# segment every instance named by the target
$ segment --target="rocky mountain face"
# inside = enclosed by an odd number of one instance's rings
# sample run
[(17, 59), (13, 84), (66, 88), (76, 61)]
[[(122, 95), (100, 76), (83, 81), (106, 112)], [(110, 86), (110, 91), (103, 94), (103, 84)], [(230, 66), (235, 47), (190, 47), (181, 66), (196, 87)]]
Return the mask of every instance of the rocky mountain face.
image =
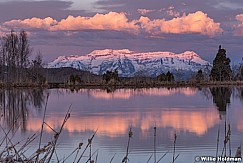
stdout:
[(118, 50), (106, 49), (104, 50), (96, 50), (86, 55), (80, 56), (76, 55), (68, 56), (61, 56), (56, 59), (48, 64), (48, 68), (72, 67), (73, 68), (92, 72), (92, 73), (100, 75), (104, 74), (108, 70), (113, 71), (117, 70), (119, 75), (124, 77), (137, 76), (149, 76), (154, 77), (164, 72), (170, 71), (176, 74), (179, 73), (186, 74), (197, 71), (200, 69), (204, 70), (207, 69), (211, 69), (211, 64), (207, 61), (202, 59), (199, 55), (192, 51), (187, 51), (180, 54), (176, 54), (171, 52), (155, 52), (137, 53), (126, 49)]

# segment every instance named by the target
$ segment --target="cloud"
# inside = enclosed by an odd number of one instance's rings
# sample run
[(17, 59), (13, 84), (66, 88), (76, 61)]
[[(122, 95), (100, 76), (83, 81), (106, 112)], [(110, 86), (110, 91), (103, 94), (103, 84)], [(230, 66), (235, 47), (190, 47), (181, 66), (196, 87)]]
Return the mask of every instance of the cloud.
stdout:
[(164, 12), (168, 15), (173, 17), (177, 17), (180, 16), (180, 12), (176, 11), (174, 6), (170, 6), (167, 8), (162, 8), (158, 10), (153, 9), (155, 10), (143, 9), (138, 9), (137, 12), (142, 15), (145, 15), (152, 12), (158, 12), (156, 13), (160, 12)]
[(125, 13), (110, 12), (106, 14), (97, 14), (92, 17), (85, 17), (79, 16), (77, 17), (69, 16), (65, 19), (63, 19), (56, 25), (51, 27), (50, 30), (54, 31), (57, 30), (83, 30), (87, 29), (102, 30), (114, 30), (121, 31), (134, 32), (138, 32), (139, 28), (139, 26), (135, 25), (136, 21), (129, 21), (125, 14)]
[(198, 11), (187, 15), (183, 14), (180, 18), (176, 13), (170, 13), (173, 15), (178, 17), (169, 20), (161, 19), (151, 19), (142, 15), (139, 19), (131, 20), (128, 19), (125, 13), (110, 12), (106, 14), (100, 14), (98, 13), (91, 17), (87, 17), (79, 16), (75, 17), (70, 15), (66, 18), (59, 21), (49, 17), (43, 19), (39, 18), (35, 18), (20, 20), (13, 20), (3, 23), (3, 26), (10, 28), (33, 29), (35, 28), (44, 30), (55, 31), (75, 31), (94, 30), (121, 31), (136, 34), (140, 33), (144, 31), (152, 36), (159, 34), (197, 34), (206, 35), (211, 37), (223, 31), (220, 27), (220, 23), (216, 23), (206, 14), (201, 11)]
[(227, 0), (228, 1), (223, 1), (218, 3), (215, 5), (213, 6), (217, 9), (228, 9), (232, 10), (243, 9), (243, 5), (239, 3), (231, 2)]
[(243, 14), (238, 14), (240, 15), (236, 15), (235, 19), (236, 17), (236, 21), (237, 20), (241, 22), (243, 22)]
[(180, 15), (181, 14), (177, 11), (172, 10), (168, 10), (166, 11), (169, 16), (179, 17)]
[(57, 24), (57, 21), (50, 17), (48, 17), (44, 19), (42, 19), (34, 17), (34, 18), (22, 20), (12, 20), (4, 23), (3, 25), (11, 28), (25, 28), (23, 29), (29, 28), (33, 28), (48, 29), (52, 26)]
[(185, 14), (181, 17), (174, 18), (170, 20), (161, 19), (157, 19), (151, 20), (147, 17), (140, 17), (139, 22), (141, 23), (141, 27), (147, 32), (155, 35), (163, 33), (171, 33), (175, 34), (186, 33), (196, 33), (209, 36), (213, 36), (219, 33), (223, 32), (223, 30), (220, 26), (220, 23), (215, 23), (213, 19), (212, 19), (206, 14), (201, 11), (197, 11), (197, 12), (186, 15)]
[(238, 24), (234, 25), (234, 35), (237, 36), (243, 36), (243, 14), (239, 14), (235, 16), (236, 21), (237, 19), (237, 23)]
[(4, 22), (12, 20), (16, 20), (20, 19), (22, 20), (27, 18), (38, 17), (43, 18), (51, 16), (53, 18), (57, 20), (61, 20), (60, 19), (68, 16), (69, 15), (81, 15), (79, 14), (86, 15), (91, 14), (93, 13), (88, 13), (83, 10), (72, 10), (70, 9), (73, 4), (71, 1), (61, 0), (10, 0), (0, 0), (0, 13), (1, 17), (0, 18), (0, 22)]
[(169, 6), (167, 10), (166, 11), (166, 12), (169, 16), (178, 17), (180, 16), (180, 12), (176, 11), (175, 12), (175, 7), (173, 6)]
[(143, 15), (147, 15), (145, 14), (156, 11), (154, 10), (143, 9), (139, 9), (137, 10), (139, 14)]

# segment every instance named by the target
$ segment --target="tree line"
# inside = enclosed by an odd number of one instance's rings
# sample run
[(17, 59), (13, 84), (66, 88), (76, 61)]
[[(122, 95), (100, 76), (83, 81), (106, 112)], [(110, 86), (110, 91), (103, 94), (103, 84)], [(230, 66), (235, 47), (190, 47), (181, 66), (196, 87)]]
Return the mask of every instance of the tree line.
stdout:
[(43, 77), (40, 77), (39, 69), (42, 67), (42, 58), (40, 52), (39, 52), (34, 60), (30, 61), (29, 57), (30, 57), (34, 49), (30, 47), (30, 43), (26, 32), (22, 31), (18, 33), (12, 30), (11, 32), (1, 37), (0, 52), (0, 81), (3, 83), (13, 84), (17, 84), (42, 81), (43, 83)]

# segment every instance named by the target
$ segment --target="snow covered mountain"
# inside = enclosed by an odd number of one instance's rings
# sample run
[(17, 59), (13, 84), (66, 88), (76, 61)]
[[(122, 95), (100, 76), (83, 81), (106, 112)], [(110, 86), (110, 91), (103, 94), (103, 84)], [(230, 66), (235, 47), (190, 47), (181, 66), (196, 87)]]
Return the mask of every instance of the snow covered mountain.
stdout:
[(166, 73), (167, 71), (176, 72), (195, 72), (201, 69), (210, 69), (211, 65), (208, 61), (203, 60), (199, 55), (192, 51), (187, 51), (181, 54), (177, 54), (170, 52), (157, 52), (137, 53), (126, 49), (118, 50), (107, 49), (103, 50), (96, 50), (87, 55), (81, 56), (76, 55), (68, 56), (61, 56), (56, 59), (52, 62), (48, 64), (48, 68), (72, 67), (77, 69), (89, 71), (99, 75), (103, 74), (108, 70), (112, 71), (117, 70), (119, 75), (124, 77), (131, 76), (139, 75), (152, 76), (156, 76), (162, 73), (162, 72)]

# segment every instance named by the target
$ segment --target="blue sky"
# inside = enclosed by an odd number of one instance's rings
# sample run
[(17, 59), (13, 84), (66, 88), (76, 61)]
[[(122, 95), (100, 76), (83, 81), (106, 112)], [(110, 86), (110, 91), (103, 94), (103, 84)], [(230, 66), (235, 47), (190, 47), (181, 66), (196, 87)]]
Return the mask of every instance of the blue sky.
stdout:
[(169, 51), (179, 53), (189, 50), (194, 51), (207, 60), (212, 61), (216, 53), (219, 43), (227, 50), (227, 54), (231, 59), (233, 63), (241, 60), (243, 53), (243, 1), (229, 0), (207, 0), (203, 1), (187, 0), (163, 0), (159, 1), (155, 0), (69, 0), (47, 0), (43, 1), (37, 0), (19, 0), (14, 1), (0, 0), (0, 34), (3, 35), (13, 29), (17, 31), (24, 30), (28, 32), (32, 45), (36, 51), (40, 50), (46, 62), (50, 61), (61, 55), (70, 55), (74, 54), (83, 55), (97, 49), (104, 49), (108, 48), (117, 49), (121, 49), (126, 48), (137, 52), (156, 51)]

